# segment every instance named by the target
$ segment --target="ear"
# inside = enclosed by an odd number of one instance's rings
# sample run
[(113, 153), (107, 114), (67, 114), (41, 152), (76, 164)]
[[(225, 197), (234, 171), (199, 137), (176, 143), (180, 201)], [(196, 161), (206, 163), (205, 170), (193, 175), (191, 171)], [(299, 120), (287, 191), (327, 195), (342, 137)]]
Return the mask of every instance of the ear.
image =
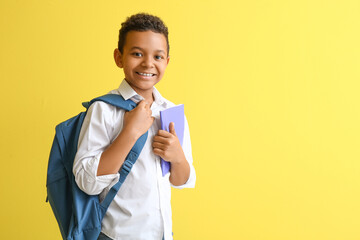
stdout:
[(119, 68), (123, 68), (122, 58), (122, 54), (120, 52), (118, 48), (117, 47), (114, 51), (114, 59), (116, 64)]
[(170, 56), (168, 56), (167, 59), (167, 66), (169, 64)]

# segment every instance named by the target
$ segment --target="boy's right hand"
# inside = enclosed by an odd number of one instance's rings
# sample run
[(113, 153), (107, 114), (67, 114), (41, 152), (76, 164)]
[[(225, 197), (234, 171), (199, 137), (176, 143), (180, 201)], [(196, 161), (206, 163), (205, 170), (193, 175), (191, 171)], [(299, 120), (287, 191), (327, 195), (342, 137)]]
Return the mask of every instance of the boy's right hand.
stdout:
[(130, 111), (125, 113), (124, 118), (124, 122), (123, 131), (129, 131), (132, 136), (136, 137), (136, 139), (138, 138), (146, 132), (151, 126), (154, 120), (154, 117), (152, 117), (152, 112), (150, 108), (150, 105), (142, 99), (134, 109)]

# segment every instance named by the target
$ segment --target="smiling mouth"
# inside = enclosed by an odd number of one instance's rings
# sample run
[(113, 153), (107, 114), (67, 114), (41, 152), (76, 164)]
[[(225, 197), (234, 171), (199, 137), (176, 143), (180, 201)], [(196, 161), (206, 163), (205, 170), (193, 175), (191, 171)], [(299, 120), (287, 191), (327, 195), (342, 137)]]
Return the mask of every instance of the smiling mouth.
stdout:
[(149, 77), (155, 76), (157, 74), (148, 73), (136, 72), (137, 74), (142, 76)]

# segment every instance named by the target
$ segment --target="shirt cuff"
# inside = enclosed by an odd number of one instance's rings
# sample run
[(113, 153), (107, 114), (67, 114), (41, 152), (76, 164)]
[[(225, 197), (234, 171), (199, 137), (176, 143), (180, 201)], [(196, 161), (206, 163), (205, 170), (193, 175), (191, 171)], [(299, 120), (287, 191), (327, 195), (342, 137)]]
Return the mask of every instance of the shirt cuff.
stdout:
[(120, 173), (97, 176), (97, 171), (99, 163), (101, 156), (102, 152), (88, 161), (84, 161), (83, 166), (84, 173), (83, 178), (83, 185), (84, 191), (88, 193), (89, 194), (98, 194), (102, 192), (105, 188), (109, 189), (119, 181)]

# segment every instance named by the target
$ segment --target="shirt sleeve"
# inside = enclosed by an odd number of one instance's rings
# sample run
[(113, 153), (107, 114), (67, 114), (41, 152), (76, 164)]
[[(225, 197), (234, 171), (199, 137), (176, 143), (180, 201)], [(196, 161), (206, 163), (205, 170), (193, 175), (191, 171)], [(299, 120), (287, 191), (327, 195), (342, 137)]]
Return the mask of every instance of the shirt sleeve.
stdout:
[(184, 134), (182, 147), (187, 161), (188, 161), (190, 168), (190, 174), (188, 179), (186, 183), (182, 185), (178, 186), (171, 184), (172, 187), (180, 189), (187, 188), (193, 188), (195, 187), (196, 177), (195, 169), (193, 165), (193, 161), (191, 144), (189, 128), (188, 123), (186, 118), (185, 116), (184, 129)]
[(77, 184), (81, 190), (90, 195), (96, 195), (101, 193), (106, 188), (110, 188), (118, 182), (119, 178), (119, 173), (99, 176), (97, 176), (97, 171), (100, 159), (103, 152), (111, 142), (110, 133), (112, 131), (113, 127), (111, 122), (113, 111), (111, 111), (112, 106), (100, 101), (92, 104), (89, 108), (84, 120), (80, 133), (78, 143), (78, 150), (74, 160), (73, 171), (75, 178)]

